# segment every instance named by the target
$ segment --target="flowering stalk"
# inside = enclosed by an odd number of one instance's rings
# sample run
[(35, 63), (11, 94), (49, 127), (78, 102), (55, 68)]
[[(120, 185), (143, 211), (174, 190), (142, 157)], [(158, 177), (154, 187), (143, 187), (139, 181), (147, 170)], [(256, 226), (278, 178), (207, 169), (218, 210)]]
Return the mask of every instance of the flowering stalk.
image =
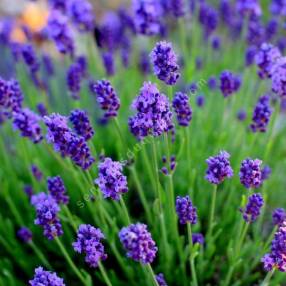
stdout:
[(51, 270), (52, 268), (51, 266), (45, 257), (41, 250), (37, 247), (33, 241), (32, 239), (29, 243), (28, 241), (28, 243), (38, 257), (43, 264), (44, 265), (49, 269)]
[(120, 204), (124, 214), (125, 219), (125, 223), (128, 225), (132, 224), (131, 223), (130, 216), (129, 218), (128, 210), (124, 201), (123, 197), (121, 195), (119, 202), (120, 200)]
[(275, 267), (274, 269), (268, 272), (265, 278), (260, 285), (263, 286), (269, 286), (269, 283), (275, 271)]
[(188, 235), (190, 251), (190, 259), (189, 257), (190, 263), (190, 267), (192, 276), (193, 284), (194, 286), (198, 286), (198, 284), (196, 272), (194, 261), (193, 244), (192, 233), (191, 226), (191, 225), (188, 221), (187, 225)]
[(214, 185), (212, 195), (211, 206), (209, 219), (209, 223), (208, 236), (211, 237), (212, 235), (212, 234), (214, 223), (215, 206), (216, 202), (217, 189), (217, 185)]
[(112, 286), (112, 284), (109, 279), (104, 267), (101, 262), (100, 260), (98, 263), (98, 264), (100, 271), (105, 282), (107, 286)]
[(155, 275), (151, 265), (149, 262), (147, 265), (148, 272), (149, 270), (150, 275), (152, 278), (152, 279), (154, 286), (160, 286), (158, 283)]

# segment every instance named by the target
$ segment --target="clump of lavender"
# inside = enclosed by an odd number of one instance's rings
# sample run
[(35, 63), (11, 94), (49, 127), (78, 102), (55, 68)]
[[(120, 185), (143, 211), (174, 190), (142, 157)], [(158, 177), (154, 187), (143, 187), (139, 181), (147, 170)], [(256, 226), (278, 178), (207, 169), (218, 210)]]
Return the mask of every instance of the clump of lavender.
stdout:
[(204, 236), (200, 233), (193, 233), (192, 236), (192, 240), (193, 244), (197, 244), (195, 243), (202, 245), (204, 245)]
[(252, 119), (253, 123), (249, 126), (253, 132), (266, 132), (270, 119), (272, 112), (272, 110), (270, 104), (270, 95), (266, 95), (259, 98), (254, 110)]
[(94, 131), (92, 127), (86, 111), (78, 109), (74, 109), (76, 110), (72, 110), (70, 114), (69, 119), (72, 123), (74, 129), (77, 134), (77, 135), (81, 136), (87, 141), (93, 137), (94, 133)]
[(65, 286), (64, 281), (63, 279), (58, 277), (57, 274), (52, 272), (43, 270), (43, 268), (41, 267), (39, 267), (35, 269), (35, 274), (32, 280), (29, 281), (29, 285), (32, 286), (38, 286), (42, 285), (53, 286)]
[(59, 206), (53, 198), (53, 197), (42, 192), (36, 195), (33, 195), (31, 199), (31, 204), (35, 207), (36, 211), (37, 218), (34, 221), (36, 225), (39, 225), (43, 227), (44, 232), (44, 236), (46, 236), (49, 240), (53, 240), (54, 238), (59, 236), (63, 234), (61, 223), (58, 217), (58, 213), (60, 210)]
[(221, 183), (226, 179), (224, 178), (231, 178), (233, 175), (233, 171), (230, 164), (229, 160), (230, 156), (226, 151), (221, 151), (217, 156), (211, 157), (206, 160), (206, 162), (208, 165), (208, 170), (207, 168), (205, 179), (209, 181), (211, 183), (217, 185)]
[(261, 186), (262, 179), (262, 175), (261, 168), (262, 161), (258, 159), (254, 159), (248, 158), (241, 163), (240, 173), (239, 171), (240, 180), (241, 184), (245, 186), (247, 189), (252, 188), (257, 188)]
[(262, 261), (264, 265), (264, 269), (267, 271), (272, 271), (273, 269), (277, 269), (282, 272), (286, 272), (286, 249), (285, 245), (286, 237), (286, 222), (284, 221), (280, 226), (275, 235), (271, 245), (271, 252), (265, 255), (262, 259)]
[(67, 8), (67, 12), (70, 17), (72, 21), (78, 29), (79, 31), (84, 32), (92, 31), (94, 27), (95, 23), (94, 14), (92, 6), (87, 0), (69, 0), (68, 3)]
[(221, 73), (220, 78), (220, 88), (222, 93), (224, 97), (228, 97), (230, 96), (239, 90), (241, 83), (241, 82), (240, 78), (229, 71), (225, 71)]
[(85, 254), (85, 260), (88, 265), (93, 268), (98, 267), (99, 262), (107, 259), (107, 255), (105, 252), (104, 246), (101, 241), (101, 240), (105, 238), (103, 234), (99, 228), (96, 228), (91, 225), (87, 224), (81, 224), (78, 229), (77, 234), (77, 239), (72, 245), (76, 252)]
[(47, 180), (47, 187), (50, 194), (53, 198), (58, 204), (66, 204), (69, 202), (69, 198), (67, 194), (66, 193), (66, 189), (63, 181), (61, 177), (60, 176), (57, 176), (53, 177), (48, 177)]
[(236, 2), (236, 6), (238, 13), (242, 14), (240, 15), (260, 16), (261, 16), (262, 12), (259, 0), (237, 0)]
[(176, 92), (173, 100), (173, 104), (174, 112), (175, 112), (177, 116), (178, 124), (181, 126), (188, 126), (192, 118), (192, 111), (191, 107), (189, 103), (189, 98), (187, 94), (180, 92)]
[(22, 137), (28, 137), (32, 142), (36, 144), (40, 142), (43, 139), (42, 130), (39, 124), (40, 118), (39, 116), (27, 108), (25, 108), (20, 111), (16, 112), (13, 113), (13, 126), (15, 130), (19, 130)]
[(282, 208), (278, 208), (274, 210), (272, 214), (272, 218), (273, 222), (274, 225), (278, 225), (279, 226), (283, 224), (283, 223), (286, 219), (286, 211)]
[(32, 164), (31, 167), (31, 171), (34, 177), (37, 181), (41, 181), (43, 177), (43, 173), (41, 171), (36, 165)]
[(119, 108), (120, 108), (120, 100), (111, 84), (108, 80), (102, 80), (95, 82), (91, 82), (90, 87), (91, 92), (96, 95), (96, 99), (101, 108), (105, 113), (104, 112), (104, 117), (108, 119), (108, 118), (115, 117), (117, 116)]
[(163, 81), (168, 85), (175, 85), (178, 80), (180, 76), (177, 56), (173, 50), (172, 44), (164, 41), (160, 41), (162, 42), (157, 43), (152, 52), (150, 56), (153, 64), (154, 70), (155, 75), (161, 80)]
[(157, 282), (159, 286), (168, 286), (165, 280), (163, 273), (160, 273), (155, 276)]
[(286, 96), (286, 57), (281, 57), (273, 66), (271, 70), (272, 87), (272, 91), (282, 98)]
[(176, 199), (176, 210), (179, 220), (181, 224), (185, 224), (189, 223), (194, 225), (195, 224), (197, 223), (197, 211), (196, 207), (194, 207), (191, 200), (189, 196), (182, 197), (178, 196)]
[(264, 203), (264, 201), (262, 196), (260, 193), (256, 193), (249, 196), (248, 201), (246, 205), (244, 210), (242, 209), (241, 211), (243, 215), (243, 219), (247, 222), (253, 222), (257, 219), (260, 214), (261, 209)]
[(17, 236), (22, 242), (27, 243), (31, 242), (32, 240), (32, 233), (29, 229), (25, 227), (21, 227), (17, 232)]
[(273, 46), (273, 45), (267, 43), (263, 43), (260, 48), (255, 57), (255, 62), (259, 69), (258, 73), (259, 77), (263, 79), (272, 77), (271, 76), (271, 72), (273, 65), (281, 56), (281, 54), (278, 48)]
[(140, 140), (149, 135), (159, 136), (171, 129), (173, 125), (172, 120), (172, 113), (170, 110), (170, 105), (168, 100), (165, 95), (160, 93), (155, 84), (153, 84), (150, 82), (145, 82), (141, 89), (139, 94), (132, 104), (133, 109), (137, 110), (137, 114), (129, 118), (129, 127), (134, 136), (135, 136)]
[(122, 194), (127, 192), (128, 191), (127, 180), (126, 176), (123, 175), (123, 166), (120, 162), (116, 162), (109, 158), (105, 158), (104, 161), (99, 164), (99, 173), (98, 177), (95, 181), (95, 182), (99, 187), (103, 194), (104, 198), (110, 198), (114, 200), (119, 200)]
[(127, 257), (132, 259), (143, 264), (147, 264), (153, 262), (156, 256), (158, 250), (155, 243), (152, 238), (150, 233), (149, 233), (146, 225), (141, 223), (135, 223), (137, 224), (132, 224), (127, 227), (122, 228), (119, 233), (119, 237), (121, 242), (123, 246), (127, 252)]

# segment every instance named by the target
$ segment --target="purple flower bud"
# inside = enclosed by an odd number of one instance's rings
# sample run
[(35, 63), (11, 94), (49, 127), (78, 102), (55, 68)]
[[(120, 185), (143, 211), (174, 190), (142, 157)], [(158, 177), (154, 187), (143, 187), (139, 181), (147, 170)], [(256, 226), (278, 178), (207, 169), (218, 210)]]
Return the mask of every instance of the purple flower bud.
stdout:
[(43, 54), (42, 56), (42, 60), (43, 66), (45, 71), (48, 76), (53, 76), (55, 72), (53, 61), (51, 57), (47, 54)]
[(281, 97), (285, 97), (286, 95), (286, 57), (281, 57), (273, 66), (271, 70), (272, 86), (272, 91)]
[(127, 180), (126, 176), (123, 175), (123, 165), (119, 162), (112, 161), (110, 158), (105, 158), (103, 162), (99, 163), (99, 172), (98, 177), (95, 181), (95, 184), (97, 184), (103, 194), (104, 198), (110, 198), (114, 200), (119, 200), (121, 195), (127, 192), (128, 192)]
[(257, 193), (250, 195), (248, 199), (248, 203), (246, 205), (244, 210), (240, 210), (243, 214), (243, 219), (247, 222), (253, 222), (257, 219), (260, 214), (260, 211), (264, 203), (264, 201), (262, 196), (260, 193)]
[(175, 85), (178, 80), (180, 76), (177, 56), (173, 50), (172, 44), (164, 41), (157, 43), (152, 52), (150, 55), (152, 63), (153, 63), (154, 71), (155, 74), (158, 78), (159, 79), (163, 81), (168, 85)]
[(229, 153), (225, 151), (220, 151), (220, 152), (217, 156), (211, 157), (206, 160), (206, 162), (208, 165), (208, 170), (207, 168), (205, 179), (209, 181), (210, 183), (218, 185), (218, 184), (222, 183), (225, 179), (226, 178), (231, 178), (233, 175), (233, 171), (230, 165), (229, 159), (230, 157)]
[(28, 197), (30, 200), (34, 192), (33, 187), (30, 185), (25, 185), (24, 187), (24, 191)]
[(185, 11), (184, 0), (169, 0), (168, 7), (173, 16), (177, 18), (183, 17), (185, 15)]
[(166, 168), (168, 167), (162, 167), (161, 170), (162, 173), (167, 176), (169, 173), (168, 169)]
[(48, 285), (49, 286), (65, 286), (64, 281), (63, 279), (58, 277), (56, 273), (51, 272), (43, 270), (43, 268), (41, 267), (39, 267), (35, 269), (35, 274), (32, 281), (31, 279), (29, 282), (29, 285), (32, 286)]
[(30, 243), (28, 242), (32, 241), (32, 233), (29, 229), (25, 227), (21, 227), (17, 232), (17, 236), (21, 241), (25, 243)]
[(201, 245), (204, 245), (204, 236), (200, 233), (193, 233), (192, 236), (192, 240), (193, 244), (196, 244), (197, 243)]
[(80, 67), (77, 63), (72, 63), (74, 64), (71, 64), (67, 71), (66, 78), (67, 86), (70, 93), (73, 99), (79, 99), (79, 95), (81, 88), (81, 83), (82, 75)]
[(240, 180), (241, 184), (245, 186), (247, 189), (252, 188), (256, 188), (260, 187), (262, 181), (261, 179), (262, 175), (261, 168), (262, 161), (257, 159), (254, 160), (250, 158), (246, 158), (241, 164), (240, 173), (239, 171)]
[(197, 211), (196, 207), (194, 207), (191, 200), (189, 196), (182, 197), (178, 196), (177, 195), (176, 202), (176, 210), (179, 220), (181, 224), (185, 224), (189, 223), (194, 225), (195, 224), (197, 223)]
[(265, 165), (262, 170), (261, 178), (263, 182), (269, 178), (272, 172), (271, 168), (267, 165)]
[(47, 187), (50, 194), (53, 198), (58, 204), (66, 204), (69, 202), (69, 198), (66, 194), (66, 189), (64, 185), (64, 183), (61, 177), (60, 176), (57, 176), (53, 177), (48, 177), (47, 180)]
[(139, 58), (139, 68), (141, 72), (145, 75), (146, 75), (150, 74), (151, 70), (151, 68), (149, 56), (147, 52), (145, 51), (141, 51)]
[(240, 15), (260, 16), (261, 16), (262, 12), (259, 0), (237, 0), (236, 2), (236, 6), (238, 13), (242, 14)]
[(173, 107), (177, 117), (178, 123), (181, 126), (189, 126), (190, 122), (192, 118), (192, 111), (191, 107), (189, 103), (189, 98), (187, 94), (180, 92), (176, 92), (173, 101)]
[(204, 29), (204, 33), (206, 37), (207, 37), (213, 33), (216, 29), (218, 25), (218, 14), (215, 8), (205, 2), (203, 2), (200, 4), (199, 15), (199, 21), (201, 25), (202, 25)]
[(163, 274), (161, 273), (159, 273), (159, 274), (155, 276), (158, 284), (158, 286), (168, 286), (166, 282)]
[(253, 45), (248, 47), (245, 53), (245, 65), (248, 66), (252, 65), (255, 61), (257, 52), (257, 47)]
[(237, 119), (240, 121), (245, 121), (245, 120), (247, 116), (247, 114), (245, 110), (244, 109), (240, 109), (237, 113)]
[(241, 83), (241, 81), (239, 77), (233, 74), (229, 71), (225, 71), (221, 73), (220, 78), (220, 88), (222, 93), (224, 97), (228, 97), (239, 90)]
[(37, 58), (36, 52), (31, 44), (25, 44), (23, 45), (22, 46), (22, 55), (25, 62), (31, 72), (31, 73), (35, 73), (39, 70), (40, 66), (40, 64)]
[(147, 264), (153, 262), (156, 256), (158, 250), (155, 243), (152, 238), (150, 233), (149, 233), (146, 225), (141, 223), (135, 223), (137, 224), (132, 224), (127, 227), (122, 228), (119, 234), (120, 241), (127, 252), (127, 257), (132, 259), (143, 264)]
[(37, 109), (40, 115), (41, 116), (43, 117), (47, 115), (48, 113), (48, 112), (45, 105), (43, 104), (45, 103), (41, 103), (37, 104)]
[(78, 229), (77, 235), (77, 239), (72, 245), (76, 252), (85, 254), (85, 260), (88, 265), (93, 268), (98, 267), (98, 263), (102, 261), (107, 259), (107, 255), (105, 252), (104, 246), (101, 241), (101, 240), (105, 238), (103, 234), (99, 228), (96, 228), (88, 224), (81, 224)]
[(217, 81), (215, 76), (211, 76), (208, 80), (208, 85), (210, 89), (211, 90), (215, 90), (217, 86)]
[(220, 50), (221, 46), (221, 38), (218, 36), (214, 36), (213, 38), (212, 36), (211, 43), (213, 50)]
[(67, 1), (65, 0), (48, 0), (49, 5), (52, 9), (59, 10), (64, 12), (66, 11), (66, 7)]
[(279, 226), (283, 224), (283, 223), (286, 219), (286, 213), (284, 209), (282, 208), (278, 208), (274, 210), (272, 214), (272, 218), (273, 222), (274, 225), (278, 225)]
[(198, 107), (203, 107), (205, 104), (205, 96), (203, 95), (198, 95), (196, 98), (196, 103)]
[(31, 164), (31, 171), (34, 177), (37, 181), (41, 181), (43, 177), (43, 175), (41, 171), (37, 166), (33, 164), (32, 166)]
[(102, 59), (105, 70), (107, 75), (109, 76), (113, 76), (115, 73), (115, 68), (114, 57), (112, 53), (110, 52), (106, 52), (102, 53)]

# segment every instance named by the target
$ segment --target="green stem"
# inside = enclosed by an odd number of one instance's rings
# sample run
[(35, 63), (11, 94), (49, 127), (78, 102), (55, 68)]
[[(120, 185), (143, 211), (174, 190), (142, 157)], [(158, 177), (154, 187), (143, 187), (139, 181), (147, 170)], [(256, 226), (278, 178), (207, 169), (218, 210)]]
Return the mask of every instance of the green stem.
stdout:
[(160, 189), (159, 175), (158, 170), (157, 155), (157, 151), (155, 139), (153, 137), (152, 144), (152, 149), (154, 173), (156, 185), (156, 194), (159, 199), (159, 203), (160, 211), (162, 208), (162, 199)]
[(152, 277), (153, 283), (155, 286), (159, 286), (158, 281), (157, 283), (156, 277), (153, 270), (151, 265), (150, 264), (149, 262), (147, 265), (147, 268), (149, 272), (151, 277)]
[(126, 222), (128, 226), (129, 225), (131, 224), (130, 216), (129, 218), (128, 210), (124, 201), (123, 197), (121, 195), (120, 198), (120, 204), (124, 214), (125, 220), (125, 224)]
[(191, 224), (189, 223), (187, 223), (188, 236), (190, 249), (190, 268), (192, 276), (193, 284), (194, 286), (198, 286), (198, 284), (196, 272), (194, 261), (193, 252), (192, 254), (193, 246), (192, 235)]
[(112, 284), (109, 279), (104, 267), (100, 261), (99, 261), (98, 265), (101, 273), (106, 284), (106, 285), (111, 286), (112, 286)]
[(77, 232), (77, 226), (73, 218), (73, 216), (70, 211), (68, 207), (65, 205), (63, 205), (63, 208), (68, 218), (69, 222), (72, 226), (75, 232)]
[(39, 259), (43, 264), (44, 265), (50, 270), (52, 269), (51, 265), (49, 263), (40, 249), (35, 245), (33, 241), (31, 241), (28, 243), (38, 257)]
[(216, 202), (217, 186), (218, 185), (214, 185), (212, 196), (211, 206), (209, 222), (209, 232), (208, 234), (210, 238), (212, 235), (212, 233), (214, 222), (215, 206)]
[(273, 275), (275, 271), (275, 267), (272, 271), (268, 272), (268, 273), (263, 281), (262, 280), (261, 286), (268, 286), (272, 276), (273, 276)]

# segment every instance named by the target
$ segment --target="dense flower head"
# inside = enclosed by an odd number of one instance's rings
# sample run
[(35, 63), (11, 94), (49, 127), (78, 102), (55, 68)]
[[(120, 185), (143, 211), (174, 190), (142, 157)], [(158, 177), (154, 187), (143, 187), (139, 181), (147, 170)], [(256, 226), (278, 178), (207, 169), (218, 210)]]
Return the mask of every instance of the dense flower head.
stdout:
[(252, 188), (256, 188), (260, 187), (262, 180), (262, 176), (261, 167), (262, 161), (258, 159), (254, 159), (248, 158), (241, 163), (240, 173), (239, 171), (240, 180), (241, 184), (245, 186), (247, 189)]
[(264, 201), (262, 196), (260, 193), (257, 193), (253, 194), (248, 197), (248, 201), (243, 211), (243, 208), (241, 211), (243, 215), (243, 219), (247, 222), (253, 222), (257, 219), (260, 214), (261, 209), (264, 203)]
[(223, 71), (220, 76), (220, 88), (222, 93), (224, 97), (227, 97), (238, 91), (240, 87), (241, 83), (241, 82), (240, 78), (229, 71)]
[(39, 225), (43, 227), (44, 232), (44, 236), (46, 236), (49, 240), (53, 240), (54, 238), (63, 234), (61, 223), (58, 217), (58, 213), (60, 210), (59, 206), (51, 195), (48, 195), (42, 192), (36, 195), (33, 195), (31, 199), (31, 204), (35, 207), (36, 211), (37, 218), (34, 221), (36, 225)]
[(161, 26), (160, 22), (161, 14), (162, 14), (160, 2), (156, 0), (133, 0), (133, 6), (134, 20), (135, 26), (137, 33), (138, 33), (151, 36), (154, 35), (159, 35)]
[(272, 110), (270, 104), (270, 95), (266, 95), (259, 98), (254, 110), (252, 120), (253, 121), (250, 127), (253, 132), (266, 132), (270, 119), (272, 112)]
[(173, 105), (174, 111), (175, 112), (177, 116), (178, 124), (182, 126), (188, 126), (192, 118), (192, 111), (191, 107), (189, 103), (189, 98), (187, 94), (181, 92), (177, 92), (174, 97), (173, 101)]
[(140, 91), (140, 93), (134, 101), (133, 100), (132, 108), (137, 111), (137, 114), (129, 118), (129, 127), (132, 133), (140, 140), (149, 135), (152, 135), (156, 137), (161, 135), (165, 132), (171, 130), (173, 126), (172, 119), (172, 113), (170, 110), (170, 104), (167, 97), (163, 94), (160, 93), (155, 84), (153, 84), (150, 82), (144, 82), (144, 84)]
[(32, 164), (31, 167), (31, 171), (34, 177), (37, 181), (41, 181), (43, 177), (43, 173), (41, 171), (36, 165)]
[(215, 8), (205, 2), (201, 2), (200, 4), (199, 15), (199, 21), (203, 27), (204, 29), (205, 36), (207, 36), (207, 37), (213, 33), (216, 29), (218, 25), (219, 16)]
[(254, 64), (255, 60), (256, 60), (257, 48), (255, 45), (253, 45), (249, 46), (246, 50), (245, 55), (245, 64), (246, 66), (250, 66), (250, 65)]
[(157, 281), (158, 285), (159, 286), (168, 286), (165, 280), (163, 273), (160, 273), (155, 276), (155, 277)]
[(283, 224), (283, 223), (286, 219), (286, 211), (282, 208), (278, 208), (274, 210), (272, 214), (272, 218), (274, 225), (278, 225), (278, 226)]
[(105, 112), (104, 117), (107, 118), (116, 117), (119, 109), (120, 107), (120, 100), (111, 84), (108, 80), (100, 80), (95, 82), (91, 82), (90, 87), (91, 92), (97, 96), (96, 98), (98, 103), (99, 104), (101, 109)]
[(284, 0), (273, 0), (271, 1), (270, 10), (273, 15), (277, 15), (286, 16), (286, 1)]
[(25, 63), (28, 67), (31, 72), (34, 73), (38, 71), (40, 67), (40, 63), (38, 59), (35, 51), (33, 46), (30, 44), (23, 44), (21, 48), (22, 52), (23, 60), (24, 58)]
[(107, 255), (105, 252), (104, 246), (101, 241), (101, 240), (105, 238), (103, 234), (99, 228), (96, 228), (91, 225), (87, 224), (81, 224), (78, 229), (77, 234), (77, 239), (72, 245), (76, 252), (85, 254), (85, 261), (89, 266), (94, 268), (98, 267), (98, 263), (106, 259)]
[(176, 212), (178, 216), (179, 220), (181, 224), (185, 224), (189, 223), (192, 224), (196, 224), (197, 222), (197, 211), (196, 207), (194, 207), (191, 200), (189, 196), (182, 197), (178, 196), (176, 199)]
[(25, 227), (21, 227), (17, 232), (17, 236), (22, 242), (27, 243), (31, 241), (32, 239), (32, 233), (29, 229)]
[(72, 110), (70, 114), (69, 119), (73, 125), (73, 127), (78, 136), (82, 136), (86, 141), (92, 138), (94, 134), (94, 131), (92, 127), (86, 111), (85, 110), (75, 109), (76, 110)]
[(45, 271), (42, 267), (39, 267), (35, 269), (35, 274), (32, 280), (29, 281), (29, 285), (32, 286), (65, 286), (64, 281), (63, 279), (58, 277), (57, 274), (49, 271)]
[(202, 245), (204, 245), (204, 240), (205, 242), (203, 234), (199, 233), (193, 233), (192, 236), (192, 240), (193, 244), (197, 244), (195, 243)]
[(277, 269), (282, 272), (286, 272), (286, 243), (285, 245), (286, 237), (286, 222), (284, 221), (279, 227), (279, 228), (275, 234), (274, 238), (272, 241), (271, 247), (271, 251), (270, 253), (265, 255), (262, 259), (263, 265), (264, 263), (264, 268), (266, 271), (270, 271), (274, 269), (274, 268)]
[(74, 43), (71, 30), (69, 29), (68, 24), (68, 18), (60, 12), (55, 10), (50, 13), (46, 29), (48, 35), (55, 43), (59, 52), (64, 54), (68, 54), (73, 55), (74, 51)]
[(251, 45), (261, 46), (265, 41), (265, 29), (264, 22), (263, 24), (260, 17), (254, 17), (249, 19), (248, 23), (246, 39), (248, 44)]
[(69, 202), (69, 198), (67, 194), (66, 193), (66, 189), (63, 181), (61, 177), (59, 176), (55, 176), (53, 177), (48, 177), (47, 180), (47, 186), (49, 193), (58, 204), (66, 204)]
[(103, 194), (104, 198), (110, 198), (114, 200), (119, 200), (122, 194), (127, 192), (128, 191), (127, 180), (126, 176), (123, 175), (123, 166), (120, 162), (116, 162), (109, 158), (105, 158), (104, 161), (99, 164), (99, 173), (98, 177), (95, 181), (95, 182), (99, 187)]
[(273, 66), (271, 70), (272, 86), (272, 91), (281, 97), (285, 97), (286, 95), (286, 57), (281, 57), (281, 58), (277, 60), (277, 61)]
[(119, 233), (119, 237), (121, 242), (123, 246), (127, 252), (127, 257), (132, 259), (143, 264), (147, 264), (153, 262), (156, 256), (158, 249), (147, 228), (147, 225), (140, 223), (135, 223), (137, 224), (132, 224), (127, 227), (122, 228)]
[(236, 3), (236, 7), (238, 12), (243, 15), (260, 16), (261, 16), (262, 12), (259, 0), (237, 0)]
[(34, 144), (38, 143), (43, 139), (42, 130), (39, 123), (40, 119), (40, 117), (29, 109), (25, 108), (21, 110), (21, 111), (13, 113), (13, 125), (14, 129), (19, 130), (21, 135), (21, 136), (30, 138), (30, 139)]
[(278, 48), (273, 46), (273, 45), (267, 43), (263, 43), (260, 48), (256, 54), (255, 58), (256, 64), (257, 65), (259, 69), (258, 74), (262, 79), (269, 78), (271, 77), (271, 71), (273, 66), (276, 62), (281, 56), (281, 54)]
[(70, 93), (73, 99), (79, 99), (79, 95), (81, 88), (81, 83), (82, 75), (81, 70), (78, 64), (76, 63), (72, 63), (74, 64), (71, 64), (67, 71), (66, 78), (67, 86)]
[(174, 51), (171, 43), (165, 42), (166, 41), (162, 41), (157, 43), (152, 52), (150, 56), (152, 61), (155, 75), (161, 80), (165, 82), (165, 83), (169, 85), (175, 85), (180, 76), (177, 56)]
[(67, 8), (67, 12), (70, 17), (77, 28), (82, 32), (92, 31), (94, 27), (95, 23), (94, 14), (93, 9), (91, 3), (87, 0), (69, 0), (68, 3)]
[(185, 14), (185, 5), (184, 0), (167, 0), (167, 3), (169, 11), (171, 12), (174, 17), (179, 18), (184, 16)]
[(210, 183), (215, 184), (219, 184), (223, 182), (225, 178), (229, 178), (233, 176), (233, 171), (230, 165), (229, 159), (230, 157), (229, 153), (225, 151), (220, 151), (220, 153), (216, 156), (210, 157), (205, 161), (208, 165), (208, 170), (207, 168), (205, 179), (209, 181)]
[(270, 41), (277, 36), (277, 32), (279, 31), (279, 23), (278, 19), (274, 18), (271, 18), (267, 23), (265, 29), (265, 37), (267, 41)]

